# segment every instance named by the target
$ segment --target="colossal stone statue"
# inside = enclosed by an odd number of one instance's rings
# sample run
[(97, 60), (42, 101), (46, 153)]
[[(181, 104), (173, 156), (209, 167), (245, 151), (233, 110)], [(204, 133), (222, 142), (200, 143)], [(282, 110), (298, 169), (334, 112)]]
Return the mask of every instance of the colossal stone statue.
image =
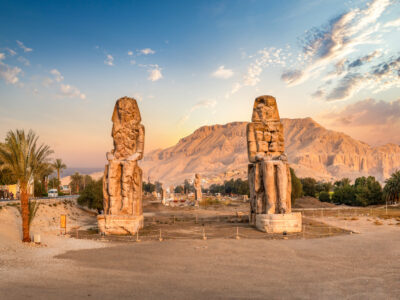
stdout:
[(295, 213), (291, 213), (291, 179), (290, 170), (284, 150), (284, 141), (283, 126), (280, 119), (275, 97), (269, 96), (261, 96), (255, 99), (252, 116), (252, 122), (247, 125), (248, 156), (250, 163), (248, 169), (248, 175), (250, 191), (250, 199), (251, 211), (250, 220), (254, 225), (261, 230), (269, 232), (290, 232), (301, 231), (301, 214)]
[(138, 229), (143, 227), (142, 200), (142, 171), (138, 166), (137, 161), (143, 158), (145, 128), (141, 123), (141, 115), (136, 100), (128, 97), (124, 97), (116, 101), (112, 118), (113, 126), (112, 131), (112, 135), (114, 142), (114, 149), (106, 154), (109, 163), (105, 167), (103, 182), (104, 208), (104, 214), (98, 216), (99, 229), (102, 233), (109, 234), (134, 234)]
[(195, 206), (198, 206), (200, 201), (202, 200), (202, 193), (201, 182), (201, 178), (200, 174), (196, 173), (195, 176), (194, 184), (195, 192)]

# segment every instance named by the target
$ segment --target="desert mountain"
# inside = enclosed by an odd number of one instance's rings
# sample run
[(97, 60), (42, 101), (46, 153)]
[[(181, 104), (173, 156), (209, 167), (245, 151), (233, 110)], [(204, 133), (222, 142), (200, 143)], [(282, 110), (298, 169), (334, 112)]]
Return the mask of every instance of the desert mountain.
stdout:
[[(289, 162), (299, 177), (312, 177), (322, 180), (334, 180), (346, 177), (353, 179), (363, 175), (372, 175), (381, 181), (388, 177), (395, 169), (400, 168), (400, 145), (388, 144), (377, 147), (373, 147), (363, 142), (356, 140), (345, 134), (326, 129), (310, 118), (303, 119), (282, 119), (285, 135), (285, 147)], [(209, 183), (222, 182), (227, 179), (247, 176), (247, 167), (246, 122), (235, 122), (222, 125), (203, 126), (190, 135), (182, 139), (175, 145), (166, 149), (155, 150), (146, 154), (144, 159), (141, 163), (144, 173), (144, 180), (150, 177), (152, 181), (158, 180), (168, 184), (175, 184), (180, 183), (186, 178), (191, 179), (195, 173), (200, 173), (207, 179)]]

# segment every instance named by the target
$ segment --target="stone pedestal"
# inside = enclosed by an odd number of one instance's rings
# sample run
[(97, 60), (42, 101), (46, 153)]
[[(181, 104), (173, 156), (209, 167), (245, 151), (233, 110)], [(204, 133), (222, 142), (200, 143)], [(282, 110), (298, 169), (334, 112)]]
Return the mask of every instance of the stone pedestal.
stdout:
[(143, 228), (144, 223), (144, 219), (143, 215), (138, 216), (126, 215), (99, 215), (97, 216), (99, 231), (107, 235), (127, 235), (131, 234), (131, 235), (135, 234), (139, 229)]
[(281, 233), (285, 232), (289, 233), (302, 232), (302, 217), (300, 211), (295, 213), (277, 214), (256, 214), (256, 228), (263, 232), (272, 233)]

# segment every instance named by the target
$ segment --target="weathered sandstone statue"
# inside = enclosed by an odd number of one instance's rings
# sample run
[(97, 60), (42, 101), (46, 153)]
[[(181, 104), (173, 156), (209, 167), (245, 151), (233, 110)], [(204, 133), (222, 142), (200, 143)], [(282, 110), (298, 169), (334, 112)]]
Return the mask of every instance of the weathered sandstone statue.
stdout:
[(269, 96), (261, 96), (255, 99), (252, 116), (252, 122), (247, 125), (248, 156), (250, 163), (248, 169), (248, 175), (250, 191), (250, 195), (251, 213), (250, 220), (258, 229), (269, 232), (294, 232), (301, 231), (301, 213), (291, 213), (291, 178), (290, 171), (286, 156), (284, 152), (284, 141), (283, 126), (280, 119), (275, 97)]
[(195, 205), (198, 206), (200, 201), (202, 200), (202, 193), (201, 182), (201, 178), (200, 174), (196, 173), (195, 176), (194, 184), (195, 192)]
[(104, 208), (104, 214), (98, 216), (99, 229), (102, 233), (109, 234), (134, 234), (138, 229), (143, 227), (142, 200), (142, 171), (139, 167), (137, 161), (143, 159), (144, 139), (145, 134), (144, 127), (141, 123), (141, 115), (136, 100), (128, 97), (124, 97), (116, 101), (112, 118), (113, 126), (112, 131), (112, 135), (114, 142), (114, 149), (106, 154), (108, 163), (105, 167), (103, 182)]

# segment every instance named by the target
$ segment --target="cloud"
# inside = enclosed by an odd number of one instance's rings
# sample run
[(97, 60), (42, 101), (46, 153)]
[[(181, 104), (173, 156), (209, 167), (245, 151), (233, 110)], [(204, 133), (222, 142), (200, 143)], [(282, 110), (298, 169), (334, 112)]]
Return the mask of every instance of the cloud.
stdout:
[(375, 57), (380, 55), (381, 53), (380, 49), (375, 51), (367, 55), (357, 59), (352, 62), (348, 65), (348, 68), (353, 68), (362, 66), (365, 62), (369, 62)]
[(21, 56), (19, 56), (18, 59), (18, 61), (22, 63), (26, 66), (30, 66), (30, 61), (27, 59)]
[(109, 66), (114, 66), (114, 62), (113, 64), (114, 59), (112, 55), (108, 54), (107, 53), (106, 58), (104, 61), (104, 65), (105, 64)]
[(392, 21), (390, 21), (383, 26), (386, 28), (391, 27), (395, 27), (399, 28), (400, 26), (400, 18), (397, 19)]
[(400, 122), (400, 99), (391, 102), (381, 101), (383, 100), (378, 101), (374, 99), (367, 99), (348, 105), (341, 110), (335, 112), (331, 112), (324, 115), (327, 118), (344, 125), (360, 126), (383, 125), (388, 125)]
[(153, 81), (153, 82), (158, 80), (162, 78), (163, 78), (163, 76), (161, 72), (162, 69), (157, 65), (151, 65), (151, 69), (148, 70), (149, 76), (148, 75), (148, 80)]
[(218, 69), (210, 75), (213, 77), (221, 79), (227, 79), (233, 76), (234, 74), (234, 72), (230, 69), (224, 69), (226, 68), (222, 65), (223, 66), (218, 67)]
[(398, 58), (391, 58), (389, 61), (381, 63), (382, 64), (377, 65), (373, 71), (373, 75), (374, 75), (380, 78), (386, 75), (388, 75), (394, 72), (399, 78), (400, 80), (400, 56), (396, 57)]
[(281, 78), (283, 81), (290, 85), (290, 84), (294, 83), (300, 79), (303, 75), (303, 71), (299, 70), (289, 70), (282, 73)]
[(361, 140), (373, 145), (379, 145), (387, 143), (400, 143), (400, 98), (393, 101), (386, 101), (371, 99), (367, 99), (356, 102), (339, 109), (334, 109), (330, 112), (326, 112), (320, 116), (324, 123), (334, 129), (344, 131), (353, 137)]
[(146, 55), (155, 54), (156, 52), (150, 48), (145, 48), (138, 51), (141, 52), (139, 53)]
[(136, 61), (134, 60), (130, 60), (130, 64), (133, 65), (137, 64), (136, 63)]
[(341, 79), (338, 85), (327, 95), (326, 100), (330, 101), (341, 100), (345, 100), (349, 98), (357, 91), (358, 91), (361, 86), (363, 80), (363, 76), (357, 73), (353, 73), (355, 74), (350, 74), (346, 75), (343, 79)]
[(17, 41), (18, 46), (22, 49), (23, 49), (24, 52), (30, 52), (34, 50), (31, 48), (26, 47), (22, 42), (17, 40), (16, 43)]
[(16, 85), (19, 81), (19, 77), (18, 77), (22, 71), (21, 69), (17, 67), (13, 67), (1, 62), (0, 63), (0, 78), (2, 78), (7, 84), (11, 84)]
[(133, 56), (133, 51), (129, 51), (127, 52), (128, 56)]
[[(303, 46), (303, 53), (305, 64), (301, 75), (294, 78), (287, 82), (289, 86), (297, 85), (309, 79), (309, 78), (318, 76), (320, 73), (325, 71), (328, 65), (333, 64), (347, 57), (352, 53), (361, 45), (380, 43), (379, 38), (373, 35), (379, 30), (380, 26), (377, 20), (391, 3), (389, 0), (374, 0), (363, 9), (355, 8), (330, 20), (327, 26), (319, 28), (314, 28), (307, 32), (302, 42)], [(283, 76), (282, 80), (288, 77)]]
[(291, 53), (281, 48), (270, 47), (259, 50), (255, 55), (248, 56), (252, 59), (252, 61), (247, 68), (247, 72), (243, 76), (241, 82), (236, 82), (232, 87), (231, 91), (227, 93), (225, 97), (227, 98), (238, 91), (243, 87), (248, 86), (253, 86), (257, 85), (260, 81), (260, 77), (264, 69), (270, 66), (286, 66), (286, 61), (289, 56), (291, 56)]
[(5, 54), (4, 53), (0, 53), (0, 60), (6, 59), (5, 58)]
[(60, 92), (62, 96), (64, 96), (74, 98), (79, 98), (83, 100), (86, 99), (86, 95), (80, 92), (76, 87), (66, 84), (61, 84), (60, 87)]
[(16, 51), (13, 50), (9, 48), (7, 48), (5, 49), (9, 52), (10, 56), (13, 56), (17, 54)]
[(192, 113), (197, 110), (201, 108), (205, 108), (207, 109), (215, 107), (217, 103), (215, 100), (202, 100), (198, 102), (193, 106), (190, 109), (182, 118), (180, 121), (180, 125), (181, 124), (188, 120)]
[(54, 76), (56, 82), (60, 82), (63, 81), (64, 77), (61, 74), (57, 69), (53, 69), (49, 72)]

